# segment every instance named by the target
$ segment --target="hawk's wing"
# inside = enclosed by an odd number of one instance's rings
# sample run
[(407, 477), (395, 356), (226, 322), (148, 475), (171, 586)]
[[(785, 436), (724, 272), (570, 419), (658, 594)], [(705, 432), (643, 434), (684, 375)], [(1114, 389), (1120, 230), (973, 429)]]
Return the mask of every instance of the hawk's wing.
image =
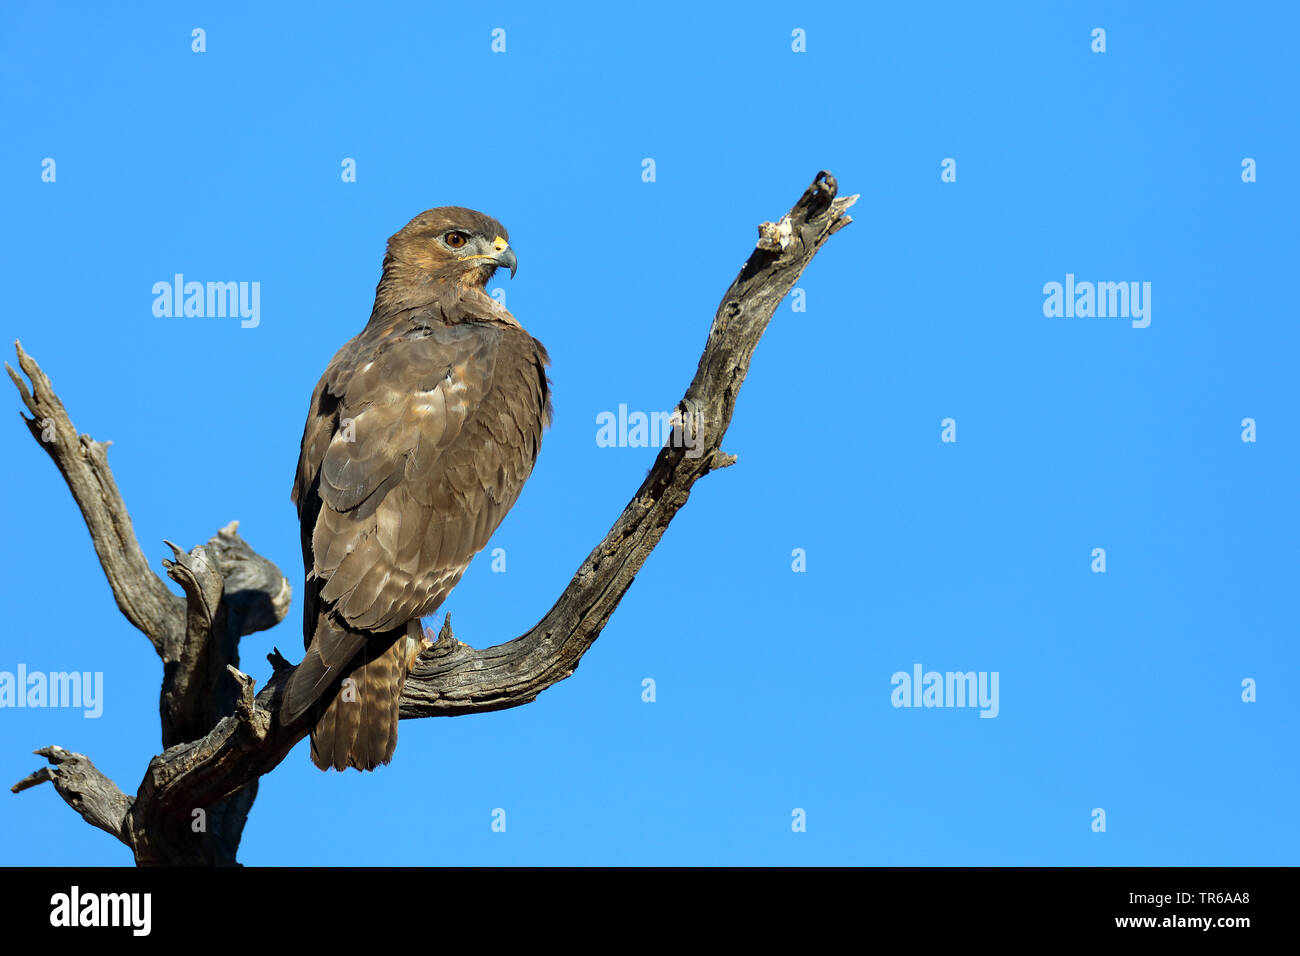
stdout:
[(290, 688), (289, 713), (299, 712), (366, 645), (367, 635), (390, 633), (435, 610), (458, 581), (474, 555), (483, 548), (517, 498), (532, 469), (550, 413), (545, 350), (524, 331), (480, 322), (396, 332), (391, 328), (365, 331), (336, 354), (317, 388), (303, 440), (294, 495), (300, 514), (307, 581), (303, 630), (311, 645)]
[(460, 574), (497, 525), (488, 500), (509, 493), (491, 478), (493, 458), (510, 450), (467, 440), (485, 424), (475, 420), (493, 387), (503, 332), (489, 325), (465, 324), (430, 328), (418, 334), (384, 339), (372, 350), (361, 347), (359, 356), (339, 354), (326, 372), (327, 389), (337, 396), (336, 409), (309, 422), (299, 467), (298, 490), (314, 491), (320, 502), (311, 537), (309, 574), (326, 581), (320, 594), (353, 629), (385, 632), (420, 616), (441, 581)]

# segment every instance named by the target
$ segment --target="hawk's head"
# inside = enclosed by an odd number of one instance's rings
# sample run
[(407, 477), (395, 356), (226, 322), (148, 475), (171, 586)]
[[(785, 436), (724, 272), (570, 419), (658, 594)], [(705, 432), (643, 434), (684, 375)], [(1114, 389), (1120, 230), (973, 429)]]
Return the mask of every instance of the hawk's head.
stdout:
[(494, 219), (479, 212), (461, 207), (448, 206), (431, 209), (419, 214), (389, 240), (385, 272), (390, 261), (399, 264), (408, 276), (458, 284), (482, 289), (498, 268), (508, 268), (512, 278), (517, 268), (516, 256), (509, 246), (507, 230)]

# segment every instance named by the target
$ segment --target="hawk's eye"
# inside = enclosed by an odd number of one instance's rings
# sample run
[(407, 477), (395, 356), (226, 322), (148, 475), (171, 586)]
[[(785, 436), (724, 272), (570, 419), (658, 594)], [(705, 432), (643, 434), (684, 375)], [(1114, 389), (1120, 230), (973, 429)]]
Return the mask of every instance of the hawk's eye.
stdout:
[(467, 244), (469, 240), (469, 236), (465, 233), (460, 231), (451, 231), (445, 235), (444, 240), (449, 247), (454, 248), (460, 248)]

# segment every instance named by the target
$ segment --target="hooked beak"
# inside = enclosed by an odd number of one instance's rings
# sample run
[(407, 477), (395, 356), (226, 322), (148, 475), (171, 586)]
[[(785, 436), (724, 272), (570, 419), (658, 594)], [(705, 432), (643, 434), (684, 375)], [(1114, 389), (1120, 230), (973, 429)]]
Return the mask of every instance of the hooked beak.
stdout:
[(502, 267), (509, 268), (512, 279), (517, 269), (517, 260), (513, 250), (509, 248), (507, 241), (503, 237), (497, 236), (491, 241), (492, 252), (475, 254), (457, 257), (461, 261), (484, 259), (488, 260), (496, 267)]
[(499, 267), (508, 268), (512, 279), (517, 271), (517, 259), (513, 250), (507, 246), (497, 254), (493, 260)]

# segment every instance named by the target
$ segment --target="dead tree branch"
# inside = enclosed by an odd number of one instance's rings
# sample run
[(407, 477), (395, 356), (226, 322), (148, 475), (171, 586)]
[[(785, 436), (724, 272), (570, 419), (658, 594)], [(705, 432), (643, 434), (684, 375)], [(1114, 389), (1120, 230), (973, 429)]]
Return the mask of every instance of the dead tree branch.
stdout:
[(31, 382), (30, 392), (21, 376), (6, 364), (6, 368), (31, 416), (23, 416), (32, 435), (55, 462), (82, 513), (93, 544), (120, 610), (153, 644), (160, 654), (165, 644), (176, 637), (183, 627), (183, 603), (151, 569), (136, 539), (128, 511), (120, 495), (107, 462), (108, 442), (99, 442), (77, 432), (48, 379), (37, 364), (15, 343), (20, 366)]
[[(254, 552), (230, 526), (187, 554), (174, 545), (165, 569), (186, 593), (182, 599), (148, 568), (106, 461), (106, 445), (76, 432), (41, 368), (18, 346), (19, 363), (33, 384), (30, 393), (19, 374), (9, 371), (29, 412), (28, 427), (55, 462), (80, 508), (119, 606), (128, 619), (149, 637), (166, 665), (161, 701), (164, 752), (152, 759), (134, 798), (126, 797), (83, 756), (54, 748), (37, 751), (57, 765), (37, 771), (13, 788), (15, 792), (48, 780), (83, 817), (131, 846), (140, 864), (232, 864), (259, 777), (273, 769), (311, 729), (306, 717), (288, 725), (278, 721), (280, 699), (291, 667), (275, 652), (275, 674), (256, 695), (252, 679), (237, 671), (239, 637), (277, 624), (287, 613), (290, 589), (277, 567)], [(698, 479), (737, 460), (720, 449), (755, 348), (780, 302), (827, 239), (852, 220), (845, 213), (857, 197), (838, 198), (835, 178), (823, 171), (781, 221), (759, 225), (759, 242), (719, 305), (694, 379), (677, 407), (673, 427), (689, 431), (690, 441), (670, 441), (605, 538), (588, 555), (552, 608), (526, 633), (507, 643), (479, 650), (455, 640), (448, 620), (407, 681), (401, 704), (401, 717), (452, 716), (518, 707), (572, 674), (599, 634)], [(201, 810), (207, 822), (206, 832), (195, 832), (192, 821)]]
[(113, 835), (126, 845), (132, 846), (128, 833), (128, 816), (132, 801), (84, 755), (70, 752), (58, 746), (48, 746), (34, 751), (36, 755), (45, 757), (51, 765), (42, 767), (14, 785), (10, 792), (17, 793), (47, 781), (51, 782), (60, 796), (89, 823)]
[[(160, 709), (163, 749), (204, 736), (225, 716), (234, 712), (242, 689), (230, 670), (239, 664), (238, 641), (242, 636), (276, 625), (290, 609), (291, 585), (274, 564), (256, 553), (237, 533), (237, 522), (230, 523), (205, 544), (186, 554), (171, 544), (175, 559), (163, 562), (169, 576), (181, 586), (187, 596), (176, 596), (147, 565), (106, 458), (109, 445), (77, 432), (49, 379), (34, 360), (15, 342), (20, 367), (31, 382), (31, 388), (13, 368), (5, 366), (31, 416), (22, 416), (30, 431), (57, 466), (83, 516), (102, 567), (122, 614), (148, 638), (164, 664)], [(231, 863), (256, 792), (256, 777), (247, 786), (189, 809), (185, 823), (187, 853), (177, 859), (143, 856), (130, 820), (115, 829), (85, 814), (88, 821), (119, 836), (136, 851), (137, 862)], [(20, 790), (50, 780), (69, 803), (80, 810), (68, 794), (83, 792), (61, 786), (61, 780), (93, 783), (85, 793), (120, 792), (83, 756), (54, 747), (39, 752), (59, 765), (43, 768), (21, 782)], [(204, 830), (194, 832), (192, 810), (203, 809)], [(140, 809), (126, 798), (129, 812)], [(50, 754), (64, 754), (59, 763)], [(104, 801), (86, 801), (93, 808)]]

